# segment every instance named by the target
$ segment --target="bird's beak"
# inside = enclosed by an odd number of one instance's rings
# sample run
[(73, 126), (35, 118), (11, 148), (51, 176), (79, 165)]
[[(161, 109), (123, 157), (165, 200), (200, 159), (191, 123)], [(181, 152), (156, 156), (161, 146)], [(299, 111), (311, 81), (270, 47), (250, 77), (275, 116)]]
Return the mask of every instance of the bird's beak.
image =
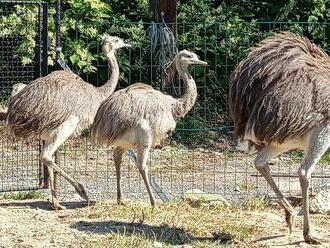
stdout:
[(208, 63), (199, 59), (198, 59), (194, 61), (196, 63), (194, 64), (205, 66), (209, 65), (208, 64)]
[(133, 46), (131, 44), (125, 43), (121, 46), (124, 47), (131, 48)]

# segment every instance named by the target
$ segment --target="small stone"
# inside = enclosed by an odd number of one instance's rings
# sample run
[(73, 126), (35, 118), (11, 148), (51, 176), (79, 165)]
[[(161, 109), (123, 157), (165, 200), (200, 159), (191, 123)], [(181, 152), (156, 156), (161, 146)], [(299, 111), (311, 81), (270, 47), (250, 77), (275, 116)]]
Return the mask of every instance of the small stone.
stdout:
[(206, 193), (199, 189), (191, 189), (193, 190), (188, 190), (184, 195), (183, 199), (187, 201), (190, 205), (194, 207), (209, 206), (215, 207), (216, 206), (230, 206), (230, 203), (224, 198), (222, 196), (218, 194), (214, 194)]
[(188, 190), (184, 193), (187, 194), (204, 194), (204, 192), (202, 190), (198, 189), (190, 189), (192, 190)]
[(241, 192), (241, 188), (237, 185), (236, 184), (235, 191), (235, 192), (240, 193)]
[(213, 155), (220, 156), (224, 154), (220, 152), (215, 152), (217, 151), (213, 152), (215, 154)]
[(214, 138), (218, 136), (218, 133), (215, 131), (208, 131), (209, 136), (213, 138)]
[(162, 248), (162, 246), (163, 248), (162, 243), (155, 241), (153, 245), (154, 247), (155, 248)]

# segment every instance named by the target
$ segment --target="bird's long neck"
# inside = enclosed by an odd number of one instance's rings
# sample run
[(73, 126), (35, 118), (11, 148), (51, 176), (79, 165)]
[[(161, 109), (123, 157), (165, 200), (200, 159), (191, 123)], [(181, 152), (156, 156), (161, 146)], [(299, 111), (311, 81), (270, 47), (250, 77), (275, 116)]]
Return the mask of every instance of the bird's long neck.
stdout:
[(189, 74), (187, 65), (183, 65), (177, 64), (177, 69), (184, 83), (186, 90), (183, 96), (177, 100), (176, 104), (174, 104), (173, 109), (173, 114), (175, 119), (179, 119), (185, 116), (193, 106), (195, 103), (197, 96), (197, 90), (195, 82), (191, 75)]
[(104, 98), (106, 98), (112, 94), (114, 92), (118, 82), (119, 76), (119, 68), (115, 54), (113, 50), (106, 54), (106, 55), (109, 65), (111, 69), (111, 75), (107, 82), (102, 86), (98, 88), (99, 92), (101, 93)]

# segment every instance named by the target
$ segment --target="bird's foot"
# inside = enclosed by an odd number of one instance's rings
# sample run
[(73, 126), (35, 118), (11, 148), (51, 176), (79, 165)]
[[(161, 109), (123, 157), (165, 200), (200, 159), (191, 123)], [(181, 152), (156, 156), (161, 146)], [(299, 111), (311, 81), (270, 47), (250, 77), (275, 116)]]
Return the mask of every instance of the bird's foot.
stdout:
[(304, 239), (306, 243), (316, 245), (321, 245), (322, 243), (322, 241), (321, 240), (317, 238), (312, 236), (313, 235), (307, 234), (305, 236), (304, 234)]
[(89, 202), (89, 199), (85, 190), (82, 184), (78, 183), (78, 185), (79, 186), (75, 187), (76, 192), (84, 199), (88, 202)]
[(295, 213), (291, 211), (285, 210), (285, 218), (287, 225), (289, 229), (290, 235), (292, 232), (293, 227), (294, 229), (295, 222), (295, 218), (296, 214)]
[(126, 204), (121, 200), (117, 200), (117, 204), (120, 206), (126, 206)]
[(61, 203), (60, 205), (58, 201), (56, 202), (52, 202), (52, 207), (55, 211), (62, 210), (66, 210), (66, 207), (61, 205)]

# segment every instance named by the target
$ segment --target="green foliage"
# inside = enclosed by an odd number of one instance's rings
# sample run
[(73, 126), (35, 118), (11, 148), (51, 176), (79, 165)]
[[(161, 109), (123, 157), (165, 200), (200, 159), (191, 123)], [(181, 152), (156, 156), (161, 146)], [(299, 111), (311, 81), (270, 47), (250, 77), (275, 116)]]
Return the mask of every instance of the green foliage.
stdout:
[[(304, 155), (304, 152), (298, 150), (294, 150), (292, 151), (291, 151), (287, 153), (291, 158), (296, 159), (303, 159)], [(329, 163), (330, 161), (330, 149), (328, 149), (323, 155), (321, 159), (320, 158), (320, 163)]]
[(0, 198), (2, 199), (13, 200), (19, 200), (36, 199), (44, 199), (45, 197), (43, 193), (39, 191), (28, 191), (26, 192), (8, 193), (3, 194)]
[(322, 163), (327, 163), (327, 165), (330, 161), (330, 149), (328, 149), (323, 155), (320, 161)]
[[(323, 23), (330, 19), (330, 4), (328, 0), (287, 0), (283, 1), (241, 0), (236, 1), (202, 0), (179, 0), (178, 4), (177, 31), (177, 40), (179, 49), (187, 48), (198, 53), (200, 57), (210, 65), (206, 68), (195, 66), (191, 71), (197, 83), (199, 96), (197, 103), (186, 119), (179, 123), (178, 128), (196, 128), (200, 129), (219, 126), (230, 122), (228, 111), (228, 79), (231, 72), (239, 61), (246, 56), (250, 48), (260, 40), (274, 32), (282, 30), (289, 30), (303, 34), (322, 46), (325, 50), (329, 51), (328, 37), (330, 37), (330, 26)], [(130, 50), (117, 54), (121, 73), (120, 82), (120, 87), (124, 87), (131, 83), (140, 81), (159, 86), (159, 82), (155, 73), (153, 59), (155, 55), (150, 52), (150, 40), (148, 36), (148, 29), (150, 25), (149, 0), (132, 1), (124, 0), (63, 0), (62, 40), (63, 44), (62, 56), (73, 70), (91, 82), (97, 83), (106, 81), (107, 75), (107, 64), (100, 50), (101, 36), (105, 33), (122, 37), (134, 46)], [(32, 63), (34, 55), (36, 28), (33, 22), (37, 17), (37, 9), (31, 5), (23, 6), (17, 6), (11, 14), (1, 17), (0, 24), (0, 37), (9, 36), (18, 36), (22, 39), (17, 49), (17, 53), (24, 65)], [(49, 63), (53, 65), (55, 44), (54, 6), (55, 0), (47, 0), (50, 4), (49, 29), (51, 47)], [(205, 137), (198, 133), (193, 133), (187, 138), (197, 140)]]
[(17, 11), (7, 16), (3, 14), (0, 19), (0, 37), (4, 37), (9, 35), (13, 35), (19, 37), (23, 37), (25, 42), (20, 43), (17, 49), (17, 55), (21, 57), (22, 64), (24, 65), (32, 63), (32, 60), (34, 56), (35, 41), (36, 31), (31, 20), (36, 21), (36, 16), (35, 14), (36, 8), (32, 8), (28, 6), (17, 6), (16, 10)]

